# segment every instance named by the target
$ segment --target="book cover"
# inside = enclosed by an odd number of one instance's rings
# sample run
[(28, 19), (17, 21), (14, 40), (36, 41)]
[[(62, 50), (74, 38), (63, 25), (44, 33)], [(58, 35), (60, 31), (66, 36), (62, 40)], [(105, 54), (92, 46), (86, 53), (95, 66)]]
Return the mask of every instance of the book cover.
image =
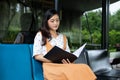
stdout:
[(79, 55), (80, 55), (84, 48), (86, 44), (86, 43), (83, 45), (78, 49), (72, 53), (70, 53), (56, 46), (53, 47), (44, 57), (52, 61), (54, 63), (63, 63), (61, 62), (62, 60), (63, 59), (69, 59), (71, 63), (72, 62), (75, 61)]

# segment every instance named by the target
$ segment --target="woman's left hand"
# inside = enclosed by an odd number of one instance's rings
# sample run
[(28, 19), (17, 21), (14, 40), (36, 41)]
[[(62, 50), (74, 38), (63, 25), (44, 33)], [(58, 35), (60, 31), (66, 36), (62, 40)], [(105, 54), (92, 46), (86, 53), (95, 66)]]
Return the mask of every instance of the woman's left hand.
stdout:
[(65, 64), (71, 64), (70, 60), (68, 59), (62, 59), (62, 63)]

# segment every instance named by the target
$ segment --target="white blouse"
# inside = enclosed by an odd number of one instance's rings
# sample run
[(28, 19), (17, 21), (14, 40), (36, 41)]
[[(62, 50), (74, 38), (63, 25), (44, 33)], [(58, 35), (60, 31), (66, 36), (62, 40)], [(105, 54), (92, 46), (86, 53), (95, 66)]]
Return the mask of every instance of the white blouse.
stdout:
[[(47, 54), (46, 46), (44, 46), (46, 45), (42, 46), (42, 37), (41, 32), (38, 32), (35, 37), (34, 41), (33, 50), (33, 56), (40, 54), (44, 54), (43, 55)], [(63, 48), (64, 44), (63, 34), (59, 33), (59, 34), (56, 38), (52, 37), (51, 41), (50, 39), (50, 44), (53, 46), (58, 46), (59, 48)], [(68, 45), (68, 40), (66, 43), (66, 50), (64, 50), (70, 52), (70, 49)]]

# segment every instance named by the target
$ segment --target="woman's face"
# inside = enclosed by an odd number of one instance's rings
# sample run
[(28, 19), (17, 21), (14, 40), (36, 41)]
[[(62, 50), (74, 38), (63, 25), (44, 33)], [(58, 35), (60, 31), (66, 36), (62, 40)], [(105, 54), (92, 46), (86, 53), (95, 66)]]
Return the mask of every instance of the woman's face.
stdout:
[(59, 28), (60, 20), (59, 21), (59, 16), (56, 14), (52, 16), (48, 21), (48, 25), (50, 29), (50, 30), (55, 31)]

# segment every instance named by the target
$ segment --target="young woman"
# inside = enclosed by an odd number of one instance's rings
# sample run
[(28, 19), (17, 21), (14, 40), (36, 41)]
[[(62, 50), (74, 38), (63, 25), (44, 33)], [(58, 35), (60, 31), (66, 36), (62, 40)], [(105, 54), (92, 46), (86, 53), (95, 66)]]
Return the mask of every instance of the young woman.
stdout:
[(40, 29), (36, 35), (34, 40), (33, 53), (34, 58), (39, 61), (43, 62), (43, 68), (44, 78), (48, 80), (95, 80), (96, 78), (96, 77), (89, 67), (87, 65), (83, 64), (75, 64), (71, 63), (68, 59), (66, 60), (64, 59), (60, 61), (64, 64), (51, 63), (53, 62), (49, 60), (45, 58), (44, 59), (44, 55), (48, 53), (47, 52), (54, 46), (57, 46), (62, 49), (66, 51), (70, 52), (70, 50), (68, 44), (67, 38), (62, 34), (58, 32), (59, 25), (60, 23), (59, 16), (56, 10), (52, 9), (49, 9), (45, 14), (42, 21), (42, 25)]

